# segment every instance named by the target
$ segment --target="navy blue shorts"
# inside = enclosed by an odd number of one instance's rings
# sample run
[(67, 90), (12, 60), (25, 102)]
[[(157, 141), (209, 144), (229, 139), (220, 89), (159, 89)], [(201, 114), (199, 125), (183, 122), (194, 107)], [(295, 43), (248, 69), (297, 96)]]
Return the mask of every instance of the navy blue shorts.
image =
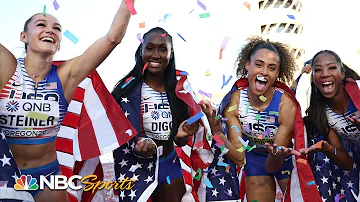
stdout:
[(182, 170), (181, 168), (180, 161), (176, 153), (176, 152), (175, 148), (174, 151), (167, 156), (159, 159), (159, 168), (158, 172), (159, 174), (158, 179), (159, 185), (168, 183), (166, 178), (167, 178), (168, 175), (170, 179), (170, 181), (179, 178), (183, 178)]
[[(54, 162), (38, 167), (34, 168), (24, 169), (20, 170), (22, 175), (23, 174), (26, 175), (30, 175), (37, 180), (37, 181), (38, 186), (39, 184), (40, 175), (46, 176), (46, 179), (50, 181), (50, 177), (53, 175), (56, 175), (60, 173), (60, 166), (58, 160), (55, 160)], [(36, 190), (28, 190), (29, 193), (34, 197), (39, 193), (40, 193), (41, 190), (39, 188)]]
[(284, 159), (282, 168), (279, 171), (272, 173), (267, 172), (266, 167), (266, 160), (268, 156), (268, 153), (266, 153), (258, 152), (253, 150), (250, 152), (246, 152), (246, 163), (244, 167), (246, 176), (275, 176), (277, 180), (281, 180), (284, 179), (289, 178), (292, 170), (292, 165), (291, 156), (287, 157), (289, 158)]

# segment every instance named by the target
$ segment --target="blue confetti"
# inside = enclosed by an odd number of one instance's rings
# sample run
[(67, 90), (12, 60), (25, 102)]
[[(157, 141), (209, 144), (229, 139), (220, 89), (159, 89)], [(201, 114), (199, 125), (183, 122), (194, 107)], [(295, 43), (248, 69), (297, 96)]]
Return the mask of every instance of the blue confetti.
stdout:
[(123, 89), (130, 84), (130, 82), (134, 80), (135, 78), (136, 77), (132, 77), (131, 80), (130, 80), (124, 84), (123, 84), (121, 88)]
[(240, 131), (237, 126), (234, 125), (230, 127), (232, 128), (230, 129), (235, 128), (237, 132), (241, 132)]
[(231, 74), (229, 78), (226, 82), (225, 79), (225, 75), (223, 75), (223, 84), (221, 88), (221, 89), (228, 84), (231, 79), (232, 79), (232, 75)]
[(229, 165), (229, 164), (222, 162), (219, 161), (217, 165), (220, 166), (228, 167)]
[(307, 181), (307, 185), (310, 185), (308, 186), (315, 184), (315, 182), (313, 181), (309, 181), (308, 183)]
[(178, 33), (177, 33), (179, 37), (185, 41), (186, 43), (186, 40)]
[(189, 125), (197, 121), (203, 117), (205, 115), (201, 112), (200, 112), (195, 115), (191, 117), (187, 120), (187, 122)]
[(180, 75), (184, 75), (188, 76), (189, 75), (188, 72), (184, 71), (183, 70), (180, 74)]
[(171, 184), (170, 177), (168, 175), (166, 178), (168, 184)]
[(287, 15), (289, 18), (295, 20), (295, 17), (292, 15)]
[(209, 179), (207, 177), (204, 181), (204, 182), (208, 188), (214, 188)]
[(64, 36), (66, 37), (75, 44), (77, 44), (77, 43), (79, 40), (76, 36), (71, 33), (71, 32), (67, 30), (64, 32)]

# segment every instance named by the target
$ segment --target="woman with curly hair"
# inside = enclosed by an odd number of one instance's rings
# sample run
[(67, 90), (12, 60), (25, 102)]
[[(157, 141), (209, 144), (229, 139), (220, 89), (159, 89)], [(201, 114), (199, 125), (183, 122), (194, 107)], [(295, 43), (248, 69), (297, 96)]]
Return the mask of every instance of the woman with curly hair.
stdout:
[[(239, 55), (237, 61), (237, 76), (241, 78), (235, 83), (232, 89), (226, 96), (220, 105), (219, 113), (225, 118), (228, 131), (225, 137), (226, 131), (222, 131), (220, 120), (210, 116), (212, 113), (207, 113), (210, 124), (213, 132), (216, 131), (223, 141), (229, 140), (238, 150), (236, 154), (228, 152), (225, 157), (218, 156), (220, 162), (228, 159), (239, 165), (244, 165), (245, 176), (246, 196), (248, 201), (274, 201), (276, 193), (276, 178), (284, 194), (292, 169), (291, 154), (301, 155), (300, 153), (292, 149), (292, 139), (294, 132), (294, 122), (297, 114), (298, 104), (286, 91), (291, 90), (279, 82), (289, 83), (292, 81), (293, 75), (296, 69), (294, 60), (286, 46), (283, 43), (267, 41), (259, 37), (248, 38), (248, 43), (244, 46)], [(239, 148), (245, 148), (246, 151), (239, 150)], [(243, 164), (237, 163), (242, 160)], [(243, 161), (246, 156), (246, 162)]]

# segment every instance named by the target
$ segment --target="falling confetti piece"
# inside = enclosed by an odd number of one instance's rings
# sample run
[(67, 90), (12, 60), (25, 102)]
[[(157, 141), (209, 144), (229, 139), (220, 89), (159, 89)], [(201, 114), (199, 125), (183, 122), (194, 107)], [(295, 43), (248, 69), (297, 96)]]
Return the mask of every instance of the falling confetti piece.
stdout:
[(141, 36), (141, 33), (138, 33), (137, 35), (137, 39), (142, 43), (143, 43), (143, 40)]
[(207, 93), (201, 90), (200, 90), (197, 92), (201, 95), (203, 95), (211, 99), (212, 99), (212, 94), (211, 93)]
[(187, 122), (190, 126), (193, 122), (194, 123), (200, 119), (204, 116), (204, 112), (203, 114), (201, 111), (195, 115), (191, 117), (187, 120)]
[(224, 74), (223, 76), (223, 84), (221, 88), (221, 90), (224, 86), (228, 85), (229, 81), (232, 79), (232, 75), (230, 75), (230, 76), (226, 81), (225, 76)]
[(226, 167), (225, 171), (228, 172), (229, 172), (230, 168), (230, 166), (229, 166), (227, 167)]
[(199, 1), (201, 0), (197, 0), (197, 4), (203, 9), (206, 11), (206, 6), (201, 2)]
[(261, 114), (256, 114), (255, 118), (257, 122), (261, 117)]
[(229, 119), (227, 118), (221, 118), (222, 121), (227, 121)]
[(204, 182), (208, 188), (214, 188), (209, 179), (207, 178), (203, 180), (205, 181)]
[(259, 134), (258, 137), (258, 139), (263, 139), (263, 135), (261, 134)]
[(250, 133), (251, 128), (250, 130), (250, 124), (247, 124), (247, 126), (245, 130), (247, 133)]
[(306, 159), (298, 158), (296, 161), (300, 163), (302, 163), (306, 165), (308, 164), (307, 160)]
[(144, 73), (148, 66), (148, 62), (146, 62), (143, 68), (142, 75), (144, 75)]
[(223, 192), (227, 195), (227, 196), (232, 197), (232, 195), (226, 191)]
[(203, 170), (204, 173), (208, 173), (212, 171), (214, 169), (211, 168), (207, 170)]
[(320, 141), (315, 144), (316, 149), (321, 149), (323, 144), (323, 140)]
[(130, 81), (132, 81), (136, 78), (135, 77), (131, 77), (133, 76), (129, 77), (126, 81), (125, 84), (122, 85), (122, 89), (123, 89), (128, 85), (132, 82)]
[(310, 186), (310, 185), (314, 185), (316, 183), (313, 181), (308, 181), (310, 182), (305, 183)]
[(260, 97), (259, 95), (259, 99), (263, 102), (266, 102), (267, 98), (265, 96), (261, 95)]
[(191, 10), (189, 14), (191, 14), (194, 10), (195, 8)]
[(230, 38), (227, 36), (223, 39), (223, 41), (220, 47), (223, 51), (225, 49)]
[(236, 131), (240, 133), (240, 131), (237, 126), (234, 125), (230, 127), (232, 128), (230, 129), (235, 128), (236, 130)]
[(246, 142), (239, 136), (238, 135), (238, 139), (241, 143), (243, 145), (246, 147), (248, 146), (249, 140), (246, 141)]
[(287, 15), (289, 18), (295, 20), (295, 17), (292, 15)]
[(125, 3), (127, 5), (128, 9), (132, 15), (136, 15), (137, 13), (134, 7), (134, 3), (133, 5), (132, 0), (126, 0)]
[(289, 175), (290, 175), (290, 171), (289, 170), (285, 170), (281, 172), (282, 174), (283, 175), (287, 173)]
[(279, 116), (279, 113), (276, 111), (269, 111), (269, 115), (274, 115)]
[(139, 22), (139, 28), (145, 28), (145, 22), (141, 22), (140, 24)]
[(248, 2), (244, 2), (243, 5), (246, 6), (250, 11), (251, 6)]
[(58, 4), (56, 0), (54, 0), (53, 3), (54, 9), (57, 10), (58, 10), (60, 6)]
[(246, 112), (244, 113), (248, 114), (248, 110), (250, 106), (250, 103), (247, 103), (246, 110)]
[(197, 173), (195, 177), (193, 178), (195, 179), (199, 181), (200, 181), (200, 180), (202, 176), (202, 170), (199, 168), (197, 171)]
[(207, 70), (205, 74), (205, 76), (210, 76), (211, 74), (209, 70)]
[(166, 179), (168, 184), (171, 184), (170, 176), (167, 176)]
[(220, 136), (216, 134), (216, 135), (213, 136), (214, 139), (220, 146), (224, 144), (224, 142), (220, 137)]
[(219, 55), (219, 59), (223, 59), (222, 58), (223, 49), (220, 49)]
[(210, 17), (210, 13), (202, 13), (204, 14), (199, 14), (199, 17), (202, 18), (206, 18)]
[(217, 119), (221, 119), (221, 115), (218, 115), (214, 117), (215, 121)]
[(220, 150), (222, 153), (225, 149), (225, 145), (224, 144), (220, 146)]
[(167, 34), (165, 33), (160, 35), (162, 36), (163, 39)]
[(71, 32), (67, 30), (64, 32), (64, 36), (66, 37), (75, 44), (77, 44), (79, 40), (76, 36), (71, 33)]
[(172, 13), (168, 13), (170, 14), (165, 14), (163, 18), (165, 19), (163, 20), (165, 20), (171, 16), (172, 16)]
[(186, 42), (186, 41), (183, 36), (178, 33), (177, 33), (180, 38), (184, 41)]
[[(247, 151), (249, 152), (256, 148), (256, 145), (251, 146), (253, 147), (247, 146), (248, 147)], [(250, 147), (250, 148), (249, 149), (249, 147)]]
[(222, 175), (223, 174), (218, 174), (220, 173), (216, 174), (210, 178), (212, 178), (217, 177)]
[(264, 136), (268, 136), (266, 135), (270, 134), (270, 131), (269, 127), (266, 127), (266, 129), (264, 133)]
[(237, 108), (237, 104), (234, 105), (229, 107), (228, 112), (230, 112), (236, 109)]
[(219, 161), (217, 164), (218, 166), (222, 166), (227, 167), (229, 166), (229, 164), (222, 162)]
[(252, 200), (252, 202), (258, 202), (258, 200)]
[(183, 71), (179, 74), (182, 75), (188, 76), (189, 75), (188, 72), (184, 71)]
[(44, 5), (43, 10), (43, 16), (46, 17), (46, 5)]
[(128, 170), (131, 172), (135, 172), (138, 167), (139, 166), (132, 165), (130, 169)]
[(240, 153), (244, 151), (244, 148), (240, 147), (242, 148), (237, 149), (236, 151), (240, 152)]

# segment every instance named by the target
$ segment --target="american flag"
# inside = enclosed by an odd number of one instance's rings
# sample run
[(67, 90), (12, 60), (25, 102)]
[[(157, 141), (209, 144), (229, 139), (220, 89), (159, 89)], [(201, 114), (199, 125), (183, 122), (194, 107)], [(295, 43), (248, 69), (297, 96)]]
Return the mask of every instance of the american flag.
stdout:
[[(344, 170), (333, 163), (325, 154), (321, 152), (315, 153), (309, 156), (309, 162), (311, 166), (319, 191), (323, 201), (332, 202), (332, 201), (339, 202), (351, 202), (360, 201), (360, 182), (359, 170), (358, 166), (360, 165), (360, 150), (359, 145), (356, 145), (352, 142), (339, 137), (344, 147), (347, 151), (350, 157), (354, 160), (353, 169), (350, 171)], [(346, 90), (353, 101), (358, 111), (360, 111), (360, 81), (354, 81), (349, 79), (345, 86)], [(309, 140), (309, 144), (314, 144), (322, 140), (325, 140), (323, 136), (318, 136), (314, 135), (313, 137), (318, 137)], [(315, 133), (317, 131), (310, 131)]]
[(17, 191), (14, 189), (15, 179), (19, 177), (20, 176), (20, 172), (18, 168), (11, 152), (9, 149), (6, 139), (6, 138), (2, 131), (0, 131), (0, 197), (0, 201), (13, 202), (19, 202), (24, 200), (29, 201), (34, 201), (33, 197), (32, 196), (29, 192), (25, 191)]
[[(306, 164), (298, 162), (298, 159), (302, 159), (305, 160), (305, 156), (293, 156), (293, 169), (285, 197), (285, 202), (296, 201), (307, 201), (305, 202), (321, 201), (318, 191), (315, 184), (311, 185), (307, 185), (308, 182), (314, 181), (310, 166)], [(294, 148), (297, 150), (306, 146), (306, 140), (303, 120), (301, 116), (299, 104), (295, 121), (294, 132), (293, 140), (294, 138)], [(220, 105), (219, 111), (222, 112), (222, 111), (230, 101), (230, 97), (231, 93), (240, 88), (248, 86), (248, 80), (244, 78), (237, 80), (231, 90), (225, 97)], [(240, 172), (239, 177), (240, 191), (240, 198), (244, 199), (245, 188), (243, 180), (244, 180), (244, 174)], [(292, 97), (294, 96), (291, 90), (284, 84), (279, 82), (275, 82), (274, 86), (282, 89)], [(232, 168), (231, 178), (237, 180), (234, 170), (236, 169)], [(216, 184), (219, 190), (221, 187), (219, 178), (219, 183), (214, 183), (214, 189)], [(220, 174), (228, 175), (225, 169), (225, 173)], [(236, 187), (231, 189), (233, 193)], [(236, 186), (236, 181), (235, 184), (231, 186)]]
[[(108, 90), (106, 88), (97, 72), (93, 71), (86, 79), (79, 84), (70, 103), (56, 140), (57, 156), (59, 161), (62, 174), (68, 177), (75, 175), (79, 175), (84, 176), (92, 174), (96, 175), (99, 181), (103, 179), (103, 172), (99, 157), (101, 155), (110, 152), (129, 141), (131, 139), (136, 136), (137, 132), (125, 116), (124, 113)], [(92, 194), (91, 192), (75, 191), (68, 188), (69, 198), (71, 202), (80, 201), (84, 202), (91, 201), (101, 201), (105, 197), (99, 194), (102, 192)], [(61, 62), (55, 63), (58, 66)]]
[[(158, 172), (158, 156), (153, 156), (152, 158), (146, 159), (135, 155), (133, 151), (135, 144), (135, 139), (132, 139), (126, 144), (117, 149), (114, 153), (116, 175), (116, 179), (122, 179), (128, 177), (137, 180), (134, 187), (130, 190), (119, 190), (118, 193), (121, 201), (147, 201), (151, 196), (158, 184), (157, 180)], [(176, 147), (177, 154), (178, 154), (183, 171), (184, 179), (186, 186), (186, 193), (183, 198), (183, 201), (205, 201), (198, 198), (204, 195), (198, 194), (205, 190), (202, 188), (200, 182), (194, 182), (193, 178), (196, 174), (197, 168), (206, 169), (212, 160), (211, 150), (206, 138), (205, 132), (211, 131), (206, 117), (204, 116), (201, 121), (201, 125), (198, 131), (194, 137), (192, 137), (188, 144), (183, 147)], [(127, 117), (138, 131), (141, 131), (140, 113), (141, 91), (142, 82), (139, 82), (127, 96), (122, 98), (121, 104), (120, 104)], [(192, 90), (186, 75), (183, 72), (177, 71), (177, 75), (179, 79), (176, 88), (176, 94), (181, 99), (191, 108), (191, 116), (201, 111), (201, 110), (196, 97)], [(204, 145), (200, 148), (192, 147), (195, 143), (203, 141)], [(128, 171), (133, 170), (134, 172)]]

